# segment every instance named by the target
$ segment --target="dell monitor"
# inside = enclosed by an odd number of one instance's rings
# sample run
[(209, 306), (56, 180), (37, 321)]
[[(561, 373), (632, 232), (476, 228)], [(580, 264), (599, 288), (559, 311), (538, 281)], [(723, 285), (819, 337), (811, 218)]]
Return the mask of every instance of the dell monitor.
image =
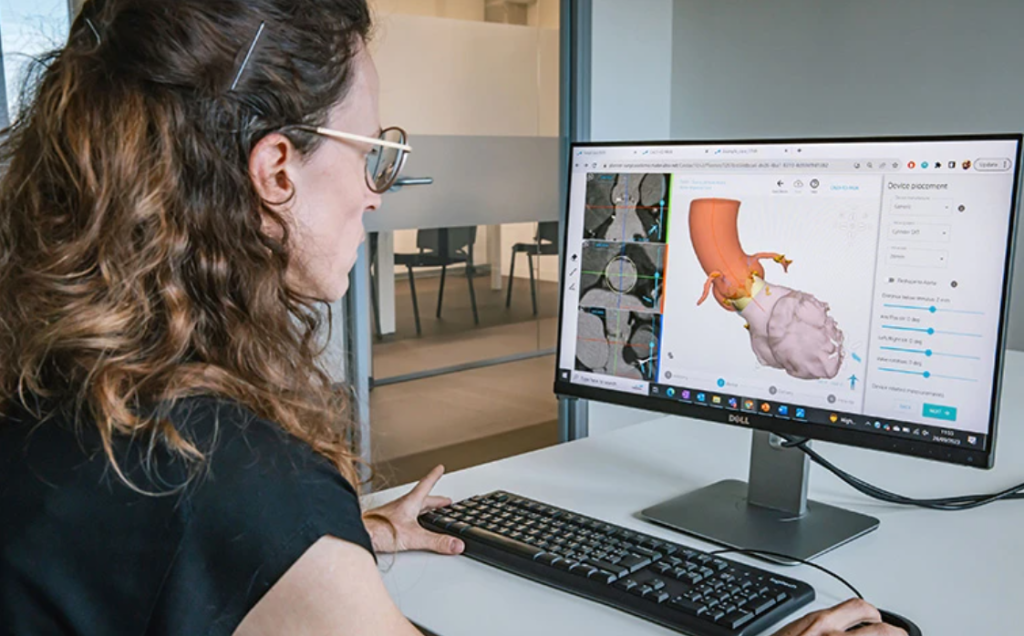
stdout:
[(780, 448), (779, 437), (815, 439), (976, 467), (992, 467), (1008, 304), (1021, 143), (1020, 134), (944, 137), (828, 139), (711, 142), (577, 143), (571, 147), (555, 391), (563, 396), (613, 403), (755, 430), (749, 482), (722, 481), (642, 511), (642, 517), (729, 546), (811, 558), (878, 527), (877, 519), (806, 499), (808, 464), (803, 452)]

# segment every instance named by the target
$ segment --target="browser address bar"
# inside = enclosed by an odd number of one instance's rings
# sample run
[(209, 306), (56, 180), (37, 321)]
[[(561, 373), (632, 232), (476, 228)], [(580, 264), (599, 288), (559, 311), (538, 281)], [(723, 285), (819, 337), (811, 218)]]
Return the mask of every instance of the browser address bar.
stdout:
[(899, 160), (887, 159), (869, 161), (844, 159), (840, 160), (823, 159), (813, 160), (726, 160), (722, 161), (700, 160), (653, 160), (647, 161), (639, 160), (609, 161), (599, 165), (600, 169), (621, 170), (641, 169), (648, 170), (737, 171), (763, 172), (796, 171), (874, 172), (878, 173), (898, 169), (902, 166)]

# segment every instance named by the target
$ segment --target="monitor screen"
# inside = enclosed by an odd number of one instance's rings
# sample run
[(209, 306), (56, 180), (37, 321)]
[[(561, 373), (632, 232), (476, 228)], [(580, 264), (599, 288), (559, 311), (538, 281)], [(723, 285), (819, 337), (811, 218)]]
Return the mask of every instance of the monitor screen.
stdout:
[(1021, 137), (1017, 135), (967, 137), (729, 142), (575, 144), (571, 150), (556, 389), (561, 394), (977, 466), (991, 466), (1008, 298)]

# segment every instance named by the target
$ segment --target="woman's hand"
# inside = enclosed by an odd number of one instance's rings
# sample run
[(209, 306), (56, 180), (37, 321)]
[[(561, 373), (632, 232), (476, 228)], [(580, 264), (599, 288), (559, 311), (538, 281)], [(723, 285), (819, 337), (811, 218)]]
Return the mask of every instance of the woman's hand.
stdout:
[(906, 636), (906, 631), (881, 622), (879, 611), (865, 601), (858, 599), (852, 599), (830, 609), (811, 613), (783, 628), (774, 636), (838, 636), (846, 633), (850, 629), (862, 624), (867, 625), (849, 633), (858, 636)]
[(371, 537), (374, 549), (377, 553), (390, 553), (411, 550), (422, 550), (452, 555), (461, 554), (465, 547), (462, 541), (451, 536), (430, 532), (418, 524), (417, 517), (423, 512), (452, 505), (451, 499), (445, 497), (429, 496), (431, 490), (444, 473), (444, 466), (437, 466), (406, 495), (392, 502), (363, 514), (364, 523)]

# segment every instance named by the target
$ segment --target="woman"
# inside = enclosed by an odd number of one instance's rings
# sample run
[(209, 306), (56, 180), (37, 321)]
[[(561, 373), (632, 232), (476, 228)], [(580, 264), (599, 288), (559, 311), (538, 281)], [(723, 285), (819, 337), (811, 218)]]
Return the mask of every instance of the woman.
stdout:
[[(451, 503), (428, 494), (443, 472), (439, 466), (407, 496), (380, 509), (362, 512), (357, 497), (357, 465), (347, 443), (345, 401), (319, 366), (322, 303), (341, 299), (363, 235), (362, 214), (375, 209), (400, 168), (405, 134), (379, 131), (377, 74), (364, 46), (371, 26), (363, 0), (93, 0), (74, 22), (67, 46), (43, 64), (33, 96), (4, 141), (0, 202), (0, 517), (0, 630), (16, 634), (416, 634), (387, 595), (373, 554), (417, 548), (458, 555), (462, 542), (420, 529), (415, 518), (422, 510)], [(822, 634), (879, 617), (868, 605), (848, 604), (797, 623), (782, 632), (788, 636)], [(877, 624), (861, 634), (890, 634)]]

